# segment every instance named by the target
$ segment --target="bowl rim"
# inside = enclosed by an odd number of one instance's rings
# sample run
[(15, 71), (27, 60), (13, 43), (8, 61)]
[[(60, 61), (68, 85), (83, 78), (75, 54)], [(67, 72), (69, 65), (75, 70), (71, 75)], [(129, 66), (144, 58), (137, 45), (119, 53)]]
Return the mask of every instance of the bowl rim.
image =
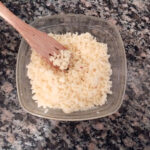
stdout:
[(18, 73), (19, 63), (20, 54), (21, 48), (25, 40), (22, 37), (21, 42), (19, 48), (18, 54), (17, 56), (16, 73), (16, 83), (18, 99), (21, 106), (26, 112), (31, 114), (35, 116), (47, 119), (49, 119), (63, 121), (80, 121), (96, 119), (108, 116), (118, 111), (123, 101), (124, 96), (126, 87), (127, 75), (127, 63), (125, 51), (124, 45), (120, 34), (115, 25), (110, 23), (110, 22), (101, 18), (96, 17), (92, 16), (88, 16), (79, 14), (64, 14), (60, 15), (56, 15), (50, 16), (50, 15), (35, 19), (34, 21), (29, 24), (32, 25), (39, 20), (51, 19), (55, 18), (66, 17), (73, 17), (71, 16), (80, 17), (91, 18), (95, 20), (99, 20), (104, 22), (108, 24), (113, 28), (119, 39), (122, 49), (123, 50), (122, 55), (124, 59), (123, 65), (124, 67), (124, 78), (122, 79), (124, 84), (123, 83), (122, 89), (122, 93), (120, 95), (120, 101), (117, 102), (115, 106), (113, 111), (110, 112), (99, 116), (97, 115), (85, 118), (72, 118), (74, 119), (68, 118), (61, 118), (46, 116), (32, 112), (32, 110), (30, 110), (25, 106), (23, 104), (21, 99), (21, 95), (19, 91)]

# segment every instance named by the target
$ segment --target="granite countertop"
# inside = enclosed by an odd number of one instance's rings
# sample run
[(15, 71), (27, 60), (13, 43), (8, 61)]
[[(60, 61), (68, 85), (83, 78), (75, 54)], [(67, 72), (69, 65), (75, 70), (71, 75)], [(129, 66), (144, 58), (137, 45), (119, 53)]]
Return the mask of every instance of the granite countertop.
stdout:
[(6, 0), (1, 0), (11, 11), (28, 23), (39, 17), (49, 15), (69, 13), (82, 14), (94, 16), (107, 19), (113, 24), (116, 24), (124, 42), (126, 52), (128, 69), (128, 75), (126, 92), (123, 103), (118, 112), (108, 117), (94, 120), (77, 122), (66, 122), (49, 120), (33, 116), (25, 112), (20, 106), (16, 91), (15, 73), (16, 63), (16, 58), (21, 37), (14, 29), (1, 19), (0, 20), (0, 150), (71, 150), (150, 150), (150, 81), (150, 1), (148, 0), (77, 0), (73, 0), (69, 1), (65, 0), (49, 0), (45, 1), (39, 0), (32, 1), (26, 0)]

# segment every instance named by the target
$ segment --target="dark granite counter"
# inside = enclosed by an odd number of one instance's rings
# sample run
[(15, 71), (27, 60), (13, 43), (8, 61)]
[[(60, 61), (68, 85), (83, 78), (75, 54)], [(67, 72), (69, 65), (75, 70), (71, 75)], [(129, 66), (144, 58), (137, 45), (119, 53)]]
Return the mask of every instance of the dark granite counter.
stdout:
[(38, 118), (27, 113), (20, 107), (16, 92), (15, 72), (16, 64), (16, 58), (21, 38), (19, 34), (14, 29), (1, 19), (0, 20), (0, 150), (79, 150), (146, 150), (150, 150), (150, 77), (150, 0), (79, 0), (73, 0), (69, 1), (65, 0), (49, 0), (45, 1), (39, 0), (32, 1), (26, 0), (1, 0), (6, 6), (18, 16), (28, 23), (39, 17), (48, 15), (68, 13), (82, 14), (100, 17), (108, 20), (112, 23), (117, 25), (123, 39), (127, 57), (128, 69), (128, 76), (126, 92), (123, 104), (117, 113), (108, 117), (89, 121), (73, 122), (62, 122)]

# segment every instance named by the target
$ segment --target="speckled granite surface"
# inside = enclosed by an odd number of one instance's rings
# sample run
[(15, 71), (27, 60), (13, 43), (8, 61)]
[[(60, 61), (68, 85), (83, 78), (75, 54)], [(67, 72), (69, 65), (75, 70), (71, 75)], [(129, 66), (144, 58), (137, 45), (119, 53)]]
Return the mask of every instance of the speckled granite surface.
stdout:
[(67, 13), (71, 13), (91, 15), (104, 18), (117, 25), (123, 39), (127, 56), (128, 70), (128, 76), (126, 93), (125, 95), (123, 104), (118, 112), (108, 117), (89, 121), (77, 122), (62, 122), (44, 119), (39, 118), (26, 113), (20, 106), (18, 100), (16, 92), (15, 74), (16, 58), (21, 37), (13, 28), (0, 19), (0, 150), (79, 150), (99, 150), (97, 149), (106, 150), (150, 150), (150, 82), (150, 17), (150, 0), (93, 0), (89, 1), (85, 0), (74, 0), (70, 1), (64, 0), (49, 0), (45, 1), (39, 0), (32, 1), (26, 0), (2, 0), (6, 6), (18, 16), (27, 22), (32, 22), (35, 18), (48, 15)]

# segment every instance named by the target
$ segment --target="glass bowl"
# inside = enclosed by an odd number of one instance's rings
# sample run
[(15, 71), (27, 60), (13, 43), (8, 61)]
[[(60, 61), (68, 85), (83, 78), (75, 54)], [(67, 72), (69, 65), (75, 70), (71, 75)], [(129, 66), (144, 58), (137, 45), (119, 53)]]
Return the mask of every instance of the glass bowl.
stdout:
[(74, 32), (83, 33), (88, 32), (95, 36), (99, 42), (108, 43), (108, 52), (110, 55), (110, 61), (112, 69), (112, 74), (111, 78), (112, 82), (112, 95), (108, 95), (106, 104), (102, 106), (98, 106), (92, 109), (84, 111), (79, 111), (68, 114), (64, 113), (62, 110), (56, 109), (48, 109), (47, 113), (45, 113), (45, 109), (39, 108), (35, 102), (32, 98), (31, 86), (29, 80), (27, 76), (27, 69), (26, 67), (30, 60), (31, 51), (29, 46), (26, 41), (22, 39), (19, 50), (18, 54), (17, 63), (16, 75), (17, 91), (19, 99), (21, 105), (27, 112), (40, 117), (51, 119), (67, 121), (72, 121), (87, 120), (92, 119), (99, 118), (110, 115), (114, 113), (118, 110), (122, 103), (125, 90), (126, 82), (127, 71), (126, 66), (126, 59), (125, 52), (122, 40), (120, 35), (115, 26), (104, 20), (95, 17), (91, 17), (82, 15), (75, 15), (71, 14), (69, 15), (65, 15), (49, 16), (38, 19), (30, 24), (38, 29), (47, 33), (51, 32), (56, 34), (60, 34), (68, 32), (76, 33)]

